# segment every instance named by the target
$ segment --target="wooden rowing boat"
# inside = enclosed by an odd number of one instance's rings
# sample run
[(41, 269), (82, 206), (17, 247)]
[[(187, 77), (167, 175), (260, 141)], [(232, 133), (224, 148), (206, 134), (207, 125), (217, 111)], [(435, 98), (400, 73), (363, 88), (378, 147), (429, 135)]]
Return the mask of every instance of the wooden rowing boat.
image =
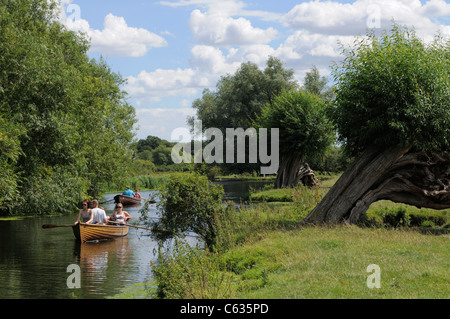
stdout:
[(92, 241), (93, 240), (110, 239), (127, 236), (129, 229), (129, 226), (100, 225), (84, 224), (79, 224), (73, 226), (73, 232), (76, 238), (82, 242)]
[(137, 198), (120, 194), (114, 197), (115, 203), (121, 203), (124, 205), (136, 205), (140, 204), (142, 199), (141, 198)]

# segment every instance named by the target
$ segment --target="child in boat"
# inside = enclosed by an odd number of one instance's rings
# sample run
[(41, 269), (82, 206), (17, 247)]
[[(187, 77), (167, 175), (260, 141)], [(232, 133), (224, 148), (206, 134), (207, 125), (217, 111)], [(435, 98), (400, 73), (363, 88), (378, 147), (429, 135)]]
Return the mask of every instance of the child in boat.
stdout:
[(133, 197), (138, 198), (138, 199), (142, 197), (141, 196), (138, 189), (137, 188)]
[(112, 221), (116, 223), (109, 223), (116, 226), (118, 222), (121, 225), (125, 225), (127, 221), (131, 219), (131, 217), (129, 213), (125, 211), (123, 211), (123, 207), (122, 203), (118, 203), (116, 206), (116, 211), (110, 216), (109, 221)]
[(90, 224), (93, 220), (93, 213), (92, 209), (89, 208), (89, 202), (86, 198), (82, 203), (82, 208), (79, 212), (78, 218), (74, 224), (75, 225), (76, 225), (81, 222), (83, 223)]

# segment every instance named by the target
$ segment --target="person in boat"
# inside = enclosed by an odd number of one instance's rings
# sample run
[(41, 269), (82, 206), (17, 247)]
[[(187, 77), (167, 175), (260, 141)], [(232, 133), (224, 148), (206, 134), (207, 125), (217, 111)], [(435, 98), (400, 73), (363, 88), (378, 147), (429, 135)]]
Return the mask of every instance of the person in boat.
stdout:
[(132, 197), (136, 194), (129, 188), (131, 187), (127, 187), (127, 189), (121, 194), (123, 195)]
[(127, 221), (131, 219), (131, 215), (128, 212), (124, 211), (123, 212), (123, 207), (122, 203), (118, 203), (116, 206), (116, 211), (109, 217), (109, 221), (111, 221), (116, 222), (114, 223), (109, 223), (112, 225), (117, 225), (116, 223), (120, 223), (120, 225), (126, 225)]
[(78, 218), (74, 224), (75, 225), (76, 225), (81, 222), (82, 223), (90, 224), (93, 220), (93, 213), (92, 209), (89, 208), (89, 202), (86, 198), (82, 203), (82, 208), (79, 212)]
[(138, 189), (136, 189), (134, 196), (136, 198), (140, 199), (141, 197), (141, 196)]
[(104, 210), (100, 208), (98, 208), (98, 202), (97, 200), (93, 200), (91, 203), (92, 205), (93, 219), (92, 224), (96, 224), (105, 225), (109, 222), (108, 221), (106, 214)]

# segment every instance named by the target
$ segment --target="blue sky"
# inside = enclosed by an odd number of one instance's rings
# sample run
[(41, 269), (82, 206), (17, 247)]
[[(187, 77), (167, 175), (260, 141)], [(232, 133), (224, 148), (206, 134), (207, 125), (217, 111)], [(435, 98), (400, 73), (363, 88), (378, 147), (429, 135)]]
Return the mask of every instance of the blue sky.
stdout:
[(284, 61), (285, 67), (294, 69), (296, 77), (300, 83), (314, 64), (322, 74), (329, 77), (331, 64), (341, 59), (338, 41), (346, 45), (352, 45), (355, 36), (365, 34), (368, 27), (378, 30), (389, 28), (392, 19), (403, 25), (414, 26), (419, 36), (430, 41), (438, 30), (446, 37), (450, 39), (450, 2), (443, 0), (369, 0), (289, 1), (225, 0), (167, 0), (161, 1), (127, 0), (61, 0), (60, 20), (68, 29), (86, 34), (91, 40), (90, 56), (96, 58), (103, 56), (112, 69), (128, 80), (124, 88), (128, 93), (128, 101), (135, 107), (138, 120), (136, 134), (139, 139), (152, 135), (171, 140), (171, 133), (177, 128), (186, 127), (186, 116), (196, 114), (191, 107), (193, 101), (200, 96), (205, 88), (214, 88), (220, 76), (234, 73), (241, 63), (251, 61), (263, 68), (269, 55), (275, 56)]

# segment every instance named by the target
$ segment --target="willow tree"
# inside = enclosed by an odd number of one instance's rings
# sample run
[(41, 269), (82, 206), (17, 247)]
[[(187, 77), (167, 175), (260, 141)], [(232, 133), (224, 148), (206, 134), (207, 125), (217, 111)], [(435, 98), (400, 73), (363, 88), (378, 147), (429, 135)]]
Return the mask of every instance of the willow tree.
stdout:
[[(261, 114), (261, 110), (266, 103), (272, 104), (275, 98), (284, 90), (290, 90), (298, 87), (298, 84), (294, 77), (294, 71), (291, 69), (285, 69), (281, 60), (270, 56), (266, 62), (266, 67), (262, 70), (253, 62), (242, 63), (240, 67), (234, 74), (230, 75), (222, 76), (216, 85), (216, 90), (212, 91), (208, 89), (204, 91), (202, 97), (194, 101), (192, 106), (196, 111), (196, 115), (197, 119), (202, 121), (202, 126), (203, 130), (210, 128), (218, 128), (224, 135), (227, 128), (242, 128), (245, 130), (251, 127), (254, 120)], [(240, 172), (258, 170), (261, 164), (252, 164), (247, 161), (246, 163), (230, 164), (232, 163), (223, 164), (222, 167), (230, 171)], [(194, 129), (195, 117), (188, 117), (188, 124)]]
[(347, 152), (357, 157), (324, 198), (304, 221), (311, 223), (333, 223), (345, 221), (354, 224), (364, 215), (371, 203), (380, 200), (389, 200), (416, 206), (437, 209), (450, 208), (450, 58), (449, 43), (437, 36), (433, 42), (428, 44), (418, 38), (414, 31), (394, 25), (391, 32), (384, 32), (379, 38), (372, 33), (358, 41), (352, 49), (344, 49), (345, 59), (333, 71), (337, 86), (335, 103), (330, 113)]
[(279, 140), (280, 162), (275, 183), (276, 188), (292, 187), (300, 183), (310, 187), (318, 185), (318, 181), (313, 171), (309, 166), (305, 159), (323, 154), (333, 140), (333, 129), (326, 117), (325, 110), (326, 102), (317, 95), (303, 90), (294, 90), (289, 92), (284, 92), (274, 99), (273, 104), (267, 104), (262, 110), (261, 114), (256, 121), (256, 126), (268, 128), (279, 128)]

